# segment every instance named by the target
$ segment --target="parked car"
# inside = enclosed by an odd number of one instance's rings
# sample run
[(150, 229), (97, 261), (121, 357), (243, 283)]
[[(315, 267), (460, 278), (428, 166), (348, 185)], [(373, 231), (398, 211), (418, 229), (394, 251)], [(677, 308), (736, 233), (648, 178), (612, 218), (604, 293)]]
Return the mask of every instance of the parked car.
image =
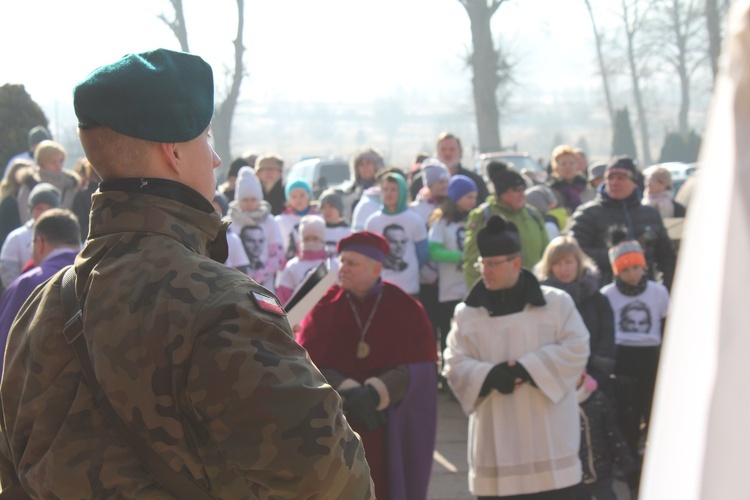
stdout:
[(514, 168), (517, 172), (526, 174), (534, 183), (542, 183), (546, 181), (547, 177), (547, 173), (546, 169), (527, 153), (511, 152), (493, 152), (480, 155), (475, 164), (475, 169), (477, 173), (483, 177), (489, 186), (491, 183), (487, 175), (486, 168), (489, 163), (493, 161), (501, 161)]
[(330, 158), (326, 159), (318, 158), (309, 158), (298, 162), (290, 168), (286, 178), (286, 182), (299, 178), (305, 179), (310, 184), (313, 194), (313, 198), (317, 199), (322, 192), (329, 187), (334, 188), (342, 188), (350, 181), (350, 173), (349, 162), (342, 158)]
[(646, 176), (651, 171), (659, 167), (664, 168), (670, 172), (673, 185), (672, 191), (674, 195), (676, 195), (684, 183), (697, 171), (698, 165), (697, 163), (668, 162), (650, 166), (643, 170), (643, 175)]

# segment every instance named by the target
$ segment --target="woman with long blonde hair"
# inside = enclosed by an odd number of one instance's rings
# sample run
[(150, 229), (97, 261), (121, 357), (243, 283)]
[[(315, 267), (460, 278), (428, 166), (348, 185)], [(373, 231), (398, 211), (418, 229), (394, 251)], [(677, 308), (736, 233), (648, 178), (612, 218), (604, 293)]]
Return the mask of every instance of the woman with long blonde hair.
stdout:
[(609, 395), (613, 395), (609, 378), (613, 371), (615, 359), (614, 314), (608, 299), (599, 292), (599, 274), (595, 262), (583, 253), (575, 238), (568, 236), (558, 236), (552, 240), (546, 248), (541, 260), (535, 267), (535, 273), (542, 284), (564, 290), (572, 297), (590, 334), (590, 357), (586, 369), (597, 381), (600, 387)]

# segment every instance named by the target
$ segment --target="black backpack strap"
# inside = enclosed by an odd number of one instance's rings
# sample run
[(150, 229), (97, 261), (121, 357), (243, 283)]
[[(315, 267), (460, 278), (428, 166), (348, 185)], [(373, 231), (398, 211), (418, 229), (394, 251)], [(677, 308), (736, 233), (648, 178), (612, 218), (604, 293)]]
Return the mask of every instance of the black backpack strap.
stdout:
[(171, 468), (155, 451), (146, 444), (142, 437), (133, 431), (119, 416), (100, 385), (95, 375), (83, 333), (82, 313), (76, 295), (76, 277), (74, 267), (70, 266), (66, 269), (62, 282), (62, 290), (61, 294), (64, 313), (67, 319), (63, 331), (67, 343), (72, 347), (80, 365), (85, 379), (93, 394), (98, 405), (109, 421), (116, 429), (123, 440), (162, 486), (178, 498), (187, 499), (209, 499), (213, 498), (201, 487), (188, 477)]

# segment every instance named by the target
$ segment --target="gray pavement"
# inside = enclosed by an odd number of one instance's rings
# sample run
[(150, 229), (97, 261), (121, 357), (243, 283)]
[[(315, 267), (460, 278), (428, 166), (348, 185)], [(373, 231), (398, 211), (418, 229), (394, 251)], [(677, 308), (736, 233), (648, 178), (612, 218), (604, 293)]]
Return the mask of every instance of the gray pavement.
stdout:
[[(438, 399), (439, 409), (437, 441), (430, 484), (428, 494), (428, 500), (461, 500), (477, 498), (469, 494), (467, 478), (467, 458), (466, 454), (468, 417), (465, 416), (458, 403), (448, 395), (441, 392)], [(621, 482), (615, 482), (615, 492), (618, 499), (624, 500), (630, 498), (627, 486)]]
[(467, 470), (467, 430), (468, 417), (465, 416), (458, 403), (445, 393), (440, 392), (438, 401), (439, 409), (437, 441), (428, 496), (428, 500), (459, 500), (475, 498), (471, 496), (468, 489)]

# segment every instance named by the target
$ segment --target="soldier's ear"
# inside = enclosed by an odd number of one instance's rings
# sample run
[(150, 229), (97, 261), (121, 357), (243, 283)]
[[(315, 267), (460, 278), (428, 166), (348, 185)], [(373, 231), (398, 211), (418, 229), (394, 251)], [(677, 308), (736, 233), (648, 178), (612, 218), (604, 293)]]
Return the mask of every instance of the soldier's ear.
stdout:
[(180, 163), (181, 157), (183, 153), (179, 147), (179, 143), (160, 143), (159, 145), (162, 158), (170, 169), (177, 173), (181, 172)]

